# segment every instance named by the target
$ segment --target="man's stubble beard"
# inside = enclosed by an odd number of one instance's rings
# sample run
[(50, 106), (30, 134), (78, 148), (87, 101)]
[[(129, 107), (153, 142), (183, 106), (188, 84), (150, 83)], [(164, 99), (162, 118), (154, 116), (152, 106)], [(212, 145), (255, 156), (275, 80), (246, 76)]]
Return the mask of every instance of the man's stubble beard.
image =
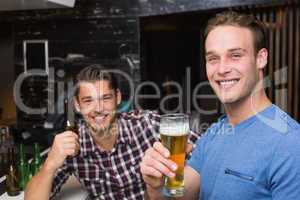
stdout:
[(114, 114), (110, 121), (108, 126), (103, 128), (99, 128), (95, 127), (88, 123), (88, 126), (90, 130), (96, 137), (101, 138), (107, 138), (114, 134), (117, 130), (117, 115), (115, 112)]

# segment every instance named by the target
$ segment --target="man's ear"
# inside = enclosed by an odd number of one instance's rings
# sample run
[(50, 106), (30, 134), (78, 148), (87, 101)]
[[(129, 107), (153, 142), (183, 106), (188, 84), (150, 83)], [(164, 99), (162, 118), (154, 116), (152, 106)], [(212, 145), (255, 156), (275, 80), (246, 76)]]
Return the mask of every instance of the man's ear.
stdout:
[(73, 97), (74, 106), (76, 111), (76, 112), (80, 113), (80, 107), (78, 102), (77, 97)]
[(117, 103), (118, 106), (120, 104), (122, 99), (121, 94), (121, 92), (118, 88), (116, 91)]
[(268, 59), (268, 50), (265, 48), (263, 48), (259, 50), (257, 54), (256, 60), (256, 64), (258, 69), (262, 69), (267, 65)]

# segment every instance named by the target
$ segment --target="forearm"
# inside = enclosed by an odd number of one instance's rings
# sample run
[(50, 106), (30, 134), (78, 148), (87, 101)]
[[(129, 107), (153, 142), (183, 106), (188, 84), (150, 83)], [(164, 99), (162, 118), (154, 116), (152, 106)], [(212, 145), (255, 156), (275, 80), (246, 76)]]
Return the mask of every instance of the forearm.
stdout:
[(46, 163), (45, 163), (37, 174), (31, 179), (26, 188), (25, 195), (25, 200), (48, 200), (50, 196), (52, 187), (53, 177), (54, 179), (55, 170), (53, 170), (48, 168)]

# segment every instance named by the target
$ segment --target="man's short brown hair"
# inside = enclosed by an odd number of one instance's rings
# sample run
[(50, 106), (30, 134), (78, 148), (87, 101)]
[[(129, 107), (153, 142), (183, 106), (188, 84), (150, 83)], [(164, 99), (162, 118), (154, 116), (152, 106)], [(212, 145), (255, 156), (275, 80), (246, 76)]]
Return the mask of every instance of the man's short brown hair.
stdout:
[(240, 13), (232, 11), (226, 11), (216, 15), (215, 17), (209, 20), (206, 28), (204, 33), (205, 39), (206, 39), (208, 35), (212, 30), (218, 26), (223, 26), (227, 25), (246, 28), (250, 29), (252, 33), (254, 41), (254, 50), (257, 54), (259, 50), (263, 48), (267, 48), (267, 44), (266, 31), (265, 25), (260, 21), (253, 15), (252, 14), (248, 14)]
[(81, 82), (89, 82), (94, 83), (92, 82), (98, 81), (105, 80), (109, 82), (109, 84), (110, 88), (116, 91), (118, 88), (118, 83), (116, 78), (112, 72), (107, 68), (99, 64), (93, 64), (82, 69), (77, 75), (75, 81), (76, 86), (74, 94), (75, 97), (78, 97), (79, 91), (79, 86)]

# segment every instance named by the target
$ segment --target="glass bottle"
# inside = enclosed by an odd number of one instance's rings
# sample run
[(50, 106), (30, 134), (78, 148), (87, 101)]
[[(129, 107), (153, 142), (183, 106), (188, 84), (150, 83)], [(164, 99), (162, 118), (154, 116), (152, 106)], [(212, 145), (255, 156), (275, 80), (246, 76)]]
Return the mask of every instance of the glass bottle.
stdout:
[(1, 160), (1, 164), (2, 166), (6, 166), (8, 162), (8, 154), (9, 156), (8, 150), (9, 146), (8, 143), (9, 143), (7, 135), (6, 128), (2, 127), (1, 130), (1, 143), (0, 148)]
[(75, 124), (74, 122), (73, 124), (69, 118), (69, 111), (68, 106), (69, 106), (67, 97), (64, 101), (64, 107), (65, 123), (65, 131), (71, 131), (76, 133), (77, 132), (77, 128)]
[(26, 160), (25, 152), (24, 148), (24, 144), (20, 144), (19, 149), (19, 161), (18, 165), (19, 181), (19, 186), (21, 190), (25, 190), (26, 185), (29, 180), (29, 166), (27, 161)]
[(15, 159), (14, 148), (9, 148), (8, 150), (8, 154), (9, 162), (6, 177), (6, 190), (8, 195), (11, 196), (15, 196), (19, 194), (20, 192), (18, 185), (18, 176), (16, 167), (15, 163)]
[(1, 130), (0, 135), (0, 166), (4, 167), (5, 163), (5, 158), (6, 154), (5, 156), (4, 140), (4, 133), (3, 135)]
[(32, 163), (32, 176), (34, 176), (39, 170), (41, 166), (42, 162), (40, 152), (40, 148), (38, 143), (34, 143), (34, 155)]

